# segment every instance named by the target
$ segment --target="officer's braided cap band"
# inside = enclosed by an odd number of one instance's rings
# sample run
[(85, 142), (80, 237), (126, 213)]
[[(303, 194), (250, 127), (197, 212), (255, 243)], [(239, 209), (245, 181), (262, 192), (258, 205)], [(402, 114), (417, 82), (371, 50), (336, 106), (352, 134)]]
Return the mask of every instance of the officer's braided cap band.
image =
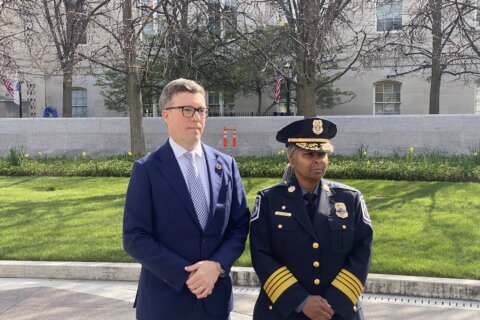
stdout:
[(286, 147), (290, 145), (294, 145), (299, 148), (304, 150), (325, 153), (329, 153), (333, 152), (333, 146), (330, 142), (330, 139), (336, 135), (337, 129), (335, 124), (325, 119), (315, 117), (311, 117), (296, 121), (294, 121), (277, 132), (276, 139), (280, 142), (285, 143)]

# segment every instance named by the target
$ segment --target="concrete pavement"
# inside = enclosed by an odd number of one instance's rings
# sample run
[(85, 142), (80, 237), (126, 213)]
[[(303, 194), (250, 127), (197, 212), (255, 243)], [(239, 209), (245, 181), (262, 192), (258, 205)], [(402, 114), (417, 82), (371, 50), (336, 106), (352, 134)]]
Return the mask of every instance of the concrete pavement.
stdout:
[[(16, 278), (0, 278), (0, 320), (112, 320), (135, 320), (135, 313), (132, 305), (135, 295), (137, 283), (129, 281), (100, 281)], [(363, 298), (365, 314), (369, 320), (402, 320), (406, 319), (415, 320), (433, 319), (438, 320), (471, 320), (480, 319), (480, 302), (446, 300), (396, 296), (365, 294)], [(231, 315), (232, 320), (251, 320), (253, 307), (259, 288), (235, 286), (234, 290), (235, 300), (235, 308)]]
[[(0, 261), (0, 320), (58, 320), (71, 319), (108, 320), (112, 319), (125, 320), (135, 319), (133, 305), (140, 266), (134, 263), (45, 262), (23, 261)], [(365, 307), (364, 312), (369, 320), (387, 319), (392, 320), (408, 319), (417, 320), (429, 318), (443, 320), (480, 320), (480, 281), (474, 280), (450, 279), (370, 274), (362, 298)], [(232, 271), (234, 286), (235, 304), (232, 320), (251, 320), (254, 303), (260, 289), (257, 277), (251, 268), (234, 267)]]

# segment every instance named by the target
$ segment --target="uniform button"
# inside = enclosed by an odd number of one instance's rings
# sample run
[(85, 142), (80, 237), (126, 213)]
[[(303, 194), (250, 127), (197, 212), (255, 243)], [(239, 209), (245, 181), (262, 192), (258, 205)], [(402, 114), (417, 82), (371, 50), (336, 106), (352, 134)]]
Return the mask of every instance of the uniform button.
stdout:
[(315, 241), (312, 245), (312, 246), (314, 249), (318, 249), (319, 248), (319, 244), (316, 242)]
[(320, 264), (318, 261), (314, 261), (313, 264), (314, 267), (317, 268), (321, 265)]
[(357, 308), (354, 304), (353, 308), (353, 312), (354, 310), (356, 313), (357, 309)]
[(282, 223), (281, 225), (280, 223), (278, 226), (278, 229), (282, 229), (283, 227)]
[(272, 310), (273, 308), (271, 304), (268, 308), (270, 309), (268, 310)]
[(314, 282), (315, 285), (319, 285), (320, 284), (320, 280), (319, 279), (315, 279)]
[(342, 228), (345, 229), (347, 228), (346, 225), (342, 225)]

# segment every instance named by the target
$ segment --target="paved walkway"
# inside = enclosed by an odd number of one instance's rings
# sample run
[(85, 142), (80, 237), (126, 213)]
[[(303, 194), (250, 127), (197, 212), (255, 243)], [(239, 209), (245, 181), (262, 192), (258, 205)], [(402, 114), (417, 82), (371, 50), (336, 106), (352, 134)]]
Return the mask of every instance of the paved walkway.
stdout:
[[(0, 320), (94, 320), (135, 320), (132, 303), (135, 296), (136, 288), (136, 282), (119, 281), (56, 280), (44, 279), (15, 278), (0, 278)], [(480, 302), (462, 301), (366, 294), (363, 298), (365, 307), (365, 314), (369, 320), (402, 320), (406, 319), (413, 320), (433, 319), (438, 320), (480, 320)], [(232, 320), (251, 320), (253, 305), (259, 289), (250, 287), (238, 287), (234, 288), (235, 300), (235, 308), (232, 314)]]

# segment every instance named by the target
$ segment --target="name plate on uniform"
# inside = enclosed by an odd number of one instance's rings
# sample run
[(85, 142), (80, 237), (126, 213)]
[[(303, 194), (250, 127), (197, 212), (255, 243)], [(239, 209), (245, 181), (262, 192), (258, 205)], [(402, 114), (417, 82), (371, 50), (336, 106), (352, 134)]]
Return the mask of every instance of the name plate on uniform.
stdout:
[(278, 216), (290, 217), (293, 215), (289, 212), (275, 211), (275, 213), (274, 214)]

